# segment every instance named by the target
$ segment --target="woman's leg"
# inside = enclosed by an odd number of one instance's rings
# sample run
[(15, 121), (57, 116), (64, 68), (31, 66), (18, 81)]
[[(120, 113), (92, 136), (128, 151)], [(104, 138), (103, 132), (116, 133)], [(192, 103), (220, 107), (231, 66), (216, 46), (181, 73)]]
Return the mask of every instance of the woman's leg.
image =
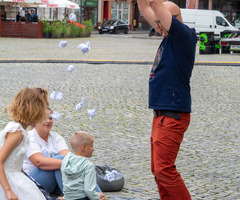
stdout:
[[(57, 182), (57, 186), (59, 187), (56, 187), (54, 193), (57, 194), (61, 194), (63, 193), (63, 189), (62, 176), (60, 168), (59, 170), (55, 170), (55, 178)], [(55, 156), (52, 158), (63, 160), (65, 156), (60, 154)], [(58, 193), (55, 193), (56, 192)]]
[(55, 178), (55, 171), (53, 170), (47, 170), (47, 171), (36, 168), (29, 174), (29, 177), (33, 179), (45, 189), (48, 193), (52, 193), (56, 187), (57, 186), (57, 182)]
[(53, 194), (58, 196), (62, 196), (63, 194), (63, 193), (59, 187), (58, 184), (52, 193)]
[[(55, 188), (59, 187), (61, 190), (61, 192), (63, 188), (62, 183), (62, 178), (60, 170), (61, 169), (57, 170), (41, 170), (40, 168), (36, 168), (28, 175), (32, 178), (44, 188), (47, 192), (52, 193), (57, 189)], [(65, 155), (57, 155), (52, 158), (63, 160), (64, 156)]]
[(55, 178), (57, 182), (58, 188), (59, 189), (60, 189), (62, 193), (63, 191), (63, 186), (62, 179), (62, 175), (60, 170), (56, 170), (55, 173)]

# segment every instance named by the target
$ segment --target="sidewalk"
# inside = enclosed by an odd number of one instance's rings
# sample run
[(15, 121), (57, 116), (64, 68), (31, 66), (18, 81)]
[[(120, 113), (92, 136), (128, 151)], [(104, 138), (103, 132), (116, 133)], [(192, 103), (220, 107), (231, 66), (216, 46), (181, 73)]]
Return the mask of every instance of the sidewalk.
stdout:
[[(50, 99), (51, 108), (60, 113), (60, 118), (54, 122), (53, 129), (65, 138), (68, 145), (72, 134), (78, 130), (88, 131), (94, 135), (94, 152), (91, 161), (99, 165), (106, 164), (119, 170), (124, 175), (125, 183), (123, 190), (116, 192), (106, 192), (106, 200), (159, 200), (156, 184), (150, 168), (150, 140), (152, 117), (152, 110), (148, 109), (148, 78), (152, 67), (149, 63), (145, 65), (133, 64), (97, 64), (75, 63), (73, 72), (67, 72), (69, 63), (0, 63), (1, 78), (0, 83), (1, 111), (0, 128), (4, 128), (9, 119), (4, 115), (4, 107), (9, 104), (16, 92), (27, 86), (47, 88), (50, 94), (54, 91), (60, 91), (64, 94), (61, 101)], [(177, 168), (184, 180), (189, 190), (193, 200), (240, 200), (239, 186), (240, 134), (239, 111), (240, 100), (239, 96), (240, 78), (240, 71), (238, 67), (224, 66), (206, 66), (195, 66), (192, 74), (191, 83), (192, 106), (191, 123), (185, 135), (176, 163)], [(64, 39), (33, 39), (11, 38), (0, 38), (0, 59), (52, 59), (127, 60), (138, 60), (153, 61), (160, 42), (156, 39), (132, 38), (138, 34), (104, 35), (94, 34), (89, 38), (67, 38), (68, 45), (64, 48), (59, 48), (59, 42)], [(239, 61), (239, 54), (227, 55), (197, 55), (197, 60)], [(79, 44), (90, 40), (91, 50), (84, 54), (77, 48)], [(85, 97), (85, 103), (82, 109), (76, 111), (75, 106)], [(91, 121), (89, 118), (88, 109), (96, 109), (96, 115)]]
[[(74, 38), (52, 39), (44, 39), (46, 38), (38, 39), (0, 38), (0, 59), (74, 59), (81, 60), (79, 59), (98, 60), (113, 60), (111, 61), (119, 60), (132, 61), (140, 61), (153, 62), (157, 49), (161, 43), (162, 37), (156, 36), (149, 37), (147, 31), (130, 31), (128, 35), (123, 33), (117, 34), (99, 34), (95, 30), (89, 38)], [(240, 53), (226, 54), (199, 54), (199, 43), (197, 43), (196, 52), (196, 62), (228, 62), (228, 63), (240, 61)], [(91, 49), (89, 53), (82, 55), (77, 47), (79, 43), (90, 41)], [(68, 44), (66, 48), (59, 48), (58, 43), (62, 40), (67, 40)], [(133, 54), (134, 49), (137, 53)]]
[[(148, 35), (149, 30), (137, 30), (133, 31), (129, 31), (128, 34), (147, 34)], [(95, 30), (95, 28), (92, 32), (92, 34), (98, 34), (98, 30)]]

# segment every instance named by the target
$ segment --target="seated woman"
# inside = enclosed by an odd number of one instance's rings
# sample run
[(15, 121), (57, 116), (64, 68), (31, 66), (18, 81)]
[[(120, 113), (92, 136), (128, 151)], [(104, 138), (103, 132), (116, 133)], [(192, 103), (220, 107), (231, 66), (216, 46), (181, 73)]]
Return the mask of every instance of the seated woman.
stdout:
[[(41, 123), (37, 123), (33, 129), (29, 133), (30, 141), (30, 145), (25, 156), (23, 166), (23, 171), (25, 172), (40, 185), (50, 194), (62, 195), (63, 188), (61, 171), (60, 170), (63, 158), (70, 152), (65, 141), (63, 137), (51, 130), (53, 124), (53, 120), (51, 116), (52, 111), (49, 107), (47, 111), (48, 112), (48, 116), (47, 120)], [(103, 193), (98, 186), (95, 188), (96, 192)]]
[(62, 136), (61, 136), (55, 132), (51, 131), (52, 125), (53, 125), (53, 121), (50, 115), (52, 114), (52, 110), (48, 107), (48, 119), (41, 123), (37, 123), (33, 129), (29, 132), (30, 142), (30, 146), (28, 149), (24, 159), (23, 168), (24, 171), (47, 191), (47, 192), (57, 194), (62, 194), (63, 187), (62, 184), (62, 178), (60, 170), (61, 166), (62, 160), (69, 152), (69, 150), (65, 141)]

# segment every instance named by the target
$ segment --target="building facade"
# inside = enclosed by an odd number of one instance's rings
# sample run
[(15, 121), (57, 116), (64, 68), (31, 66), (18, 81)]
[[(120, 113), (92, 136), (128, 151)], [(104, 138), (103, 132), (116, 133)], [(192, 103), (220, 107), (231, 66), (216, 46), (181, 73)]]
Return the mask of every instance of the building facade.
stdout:
[[(200, 9), (217, 10), (223, 13), (228, 20), (230, 22), (234, 25), (240, 23), (240, 0), (196, 0), (196, 9)], [(181, 7), (179, 8), (185, 8), (187, 0), (171, 0), (175, 3)]]
[(80, 14), (79, 18), (81, 22), (82, 21), (91, 20), (95, 28), (97, 26), (98, 20), (98, 0), (76, 0), (79, 1), (80, 9)]
[(218, 10), (223, 13), (228, 20), (234, 25), (238, 27), (240, 27), (240, 0), (228, 0), (222, 1), (212, 0), (212, 9), (214, 10)]
[(104, 21), (112, 19), (117, 20), (121, 20), (126, 21), (132, 28), (132, 0), (99, 0), (99, 9), (98, 25), (102, 24)]
[[(130, 30), (146, 29), (150, 29), (150, 26), (139, 11), (137, 3), (137, 0), (72, 0), (80, 6), (80, 16), (78, 16), (79, 21), (86, 20), (90, 20), (94, 23), (94, 28), (96, 28), (104, 22), (104, 21), (112, 19), (120, 19), (125, 21), (130, 25)], [(234, 25), (240, 24), (240, 0), (196, 0), (196, 9), (201, 9), (218, 10), (223, 13), (230, 22)], [(171, 0), (175, 3), (181, 8), (186, 8), (187, 2), (188, 0)]]

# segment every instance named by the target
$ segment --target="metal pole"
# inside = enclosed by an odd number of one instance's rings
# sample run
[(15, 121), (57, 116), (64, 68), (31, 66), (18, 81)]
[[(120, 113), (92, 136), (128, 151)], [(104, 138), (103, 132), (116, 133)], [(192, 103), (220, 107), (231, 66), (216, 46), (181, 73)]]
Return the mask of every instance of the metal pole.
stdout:
[(17, 22), (16, 16), (17, 14), (17, 3), (15, 3), (15, 22)]

